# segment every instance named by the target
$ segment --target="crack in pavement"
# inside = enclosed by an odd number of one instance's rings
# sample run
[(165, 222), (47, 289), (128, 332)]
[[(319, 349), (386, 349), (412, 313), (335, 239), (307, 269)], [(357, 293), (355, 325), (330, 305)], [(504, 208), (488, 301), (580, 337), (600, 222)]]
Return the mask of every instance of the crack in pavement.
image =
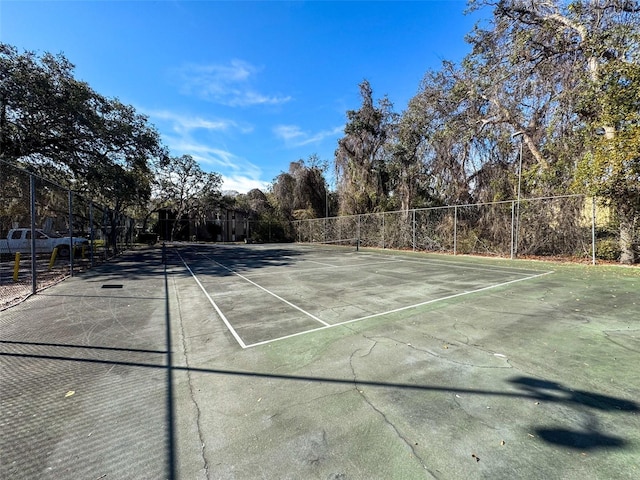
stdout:
[(206, 447), (201, 426), (201, 412), (200, 407), (195, 397), (195, 393), (187, 351), (186, 339), (182, 317), (182, 312), (179, 293), (176, 287), (174, 278), (174, 290), (175, 290), (178, 307), (180, 332), (181, 333), (182, 347), (184, 355), (190, 396), (192, 402), (196, 410), (196, 424), (199, 440), (201, 447), (201, 456), (203, 463), (205, 478), (209, 479), (210, 468), (206, 456)]
[[(371, 337), (363, 336), (369, 340), (377, 342), (376, 338), (389, 340), (397, 344), (405, 345), (416, 351), (425, 353), (429, 355), (447, 362), (459, 365), (485, 369), (509, 369), (513, 367), (507, 358), (503, 359), (509, 366), (502, 366), (480, 365), (473, 363), (464, 362), (448, 358), (428, 349), (418, 347), (410, 343), (396, 339), (392, 337), (386, 336)], [(469, 347), (489, 354), (496, 355), (496, 352), (485, 349), (477, 345), (471, 345), (463, 343), (457, 345), (464, 347)], [(428, 338), (439, 341), (448, 346), (451, 345), (456, 345), (456, 343), (449, 342), (430, 335), (424, 335)]]
[(491, 430), (498, 431), (498, 427), (491, 425), (485, 421), (479, 416), (473, 414), (464, 407), (457, 398), (462, 398), (456, 393), (452, 398), (454, 402), (461, 411), (468, 417), (476, 421), (480, 424)]
[[(354, 387), (363, 400), (369, 405), (371, 409), (377, 413), (383, 420), (395, 433), (398, 438), (409, 448), (413, 455), (419, 462), (424, 470), (425, 470), (435, 479), (439, 478), (429, 468), (426, 463), (417, 452), (414, 446), (402, 433), (383, 411), (374, 405), (373, 403), (359, 387), (357, 376), (353, 362), (354, 356), (363, 349), (358, 349), (353, 351), (349, 358), (349, 362), (353, 377)], [(366, 353), (360, 356), (360, 358), (368, 357), (378, 343), (376, 340), (368, 339), (373, 343)]]

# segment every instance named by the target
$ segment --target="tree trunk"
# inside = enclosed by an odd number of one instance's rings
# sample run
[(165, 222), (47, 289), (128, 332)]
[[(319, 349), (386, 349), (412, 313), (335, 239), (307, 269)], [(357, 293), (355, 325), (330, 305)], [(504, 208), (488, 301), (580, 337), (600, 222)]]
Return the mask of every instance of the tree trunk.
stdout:
[(618, 205), (617, 209), (620, 223), (619, 230), (619, 245), (621, 253), (620, 256), (620, 263), (625, 264), (631, 264), (635, 263), (636, 257), (633, 246), (635, 220), (635, 214), (634, 209), (626, 205)]

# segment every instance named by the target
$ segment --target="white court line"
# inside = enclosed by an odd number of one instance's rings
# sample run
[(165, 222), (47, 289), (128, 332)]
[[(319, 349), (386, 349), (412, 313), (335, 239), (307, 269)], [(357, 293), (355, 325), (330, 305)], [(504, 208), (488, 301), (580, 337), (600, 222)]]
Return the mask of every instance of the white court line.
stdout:
[[(339, 265), (330, 265), (314, 268), (292, 268), (288, 275), (311, 273), (326, 269), (340, 269), (344, 268), (351, 269), (363, 267), (392, 264), (407, 263), (427, 266), (432, 265), (440, 267), (447, 266), (460, 269), (475, 270), (483, 272), (500, 273), (528, 276), (532, 274), (532, 270), (526, 271), (525, 269), (513, 268), (499, 266), (495, 267), (490, 265), (478, 266), (472, 266), (460, 263), (454, 263), (445, 261), (421, 260), (416, 260), (405, 257), (390, 257), (380, 254), (364, 254), (371, 257), (379, 258), (379, 261), (364, 263), (351, 263)], [(273, 272), (248, 273), (251, 278), (274, 275)], [(305, 260), (305, 262), (321, 263), (310, 260)], [(382, 261), (386, 258), (390, 259)]]
[[(292, 267), (290, 272), (286, 274), (288, 275), (314, 273), (320, 270), (333, 269), (341, 269), (345, 268), (349, 269), (354, 267), (358, 268), (361, 267), (383, 265), (402, 262), (400, 260), (391, 260), (387, 261), (374, 262), (363, 264), (354, 264), (332, 265), (324, 264), (325, 266), (313, 268), (298, 268)], [(247, 274), (253, 278), (260, 276), (282, 275), (281, 273), (267, 272), (260, 272), (254, 273)], [(303, 262), (313, 262), (308, 259)], [(319, 263), (318, 261), (313, 263)]]
[(312, 260), (306, 260), (306, 262), (313, 263), (320, 265), (322, 265), (328, 267), (332, 267), (336, 268), (340, 266), (336, 265), (320, 262)]
[(226, 317), (208, 293), (199, 280), (195, 274), (191, 269), (186, 262), (182, 257), (178, 251), (178, 255), (183, 263), (207, 298), (216, 311), (231, 333), (242, 348), (246, 350), (247, 346), (232, 326)]
[(230, 268), (224, 265), (209, 257), (205, 257), (209, 260), (225, 269), (235, 275), (239, 277), (269, 294), (286, 304), (292, 307), (301, 312), (305, 315), (326, 326), (330, 326), (330, 324), (324, 321), (294, 304), (258, 284), (254, 282), (248, 278), (236, 272)]
[(369, 315), (358, 318), (305, 331), (268, 340), (247, 345), (247, 348), (263, 345), (273, 342), (290, 338), (326, 329), (345, 325), (369, 319), (407, 310), (450, 299), (508, 285), (515, 283), (532, 279), (554, 273), (553, 271), (549, 271), (543, 273), (524, 278), (521, 278), (473, 290), (450, 295), (443, 297), (422, 302), (408, 306), (402, 307), (379, 313)]
[[(453, 268), (458, 268), (472, 270), (487, 271), (491, 272), (516, 274), (523, 275), (529, 275), (533, 272), (531, 270), (501, 266), (495, 266), (486, 264), (475, 266), (462, 263), (456, 263), (448, 261), (428, 260), (418, 260), (406, 257), (398, 257), (398, 262), (411, 263), (423, 265), (428, 265), (449, 266)], [(374, 256), (379, 258), (385, 256), (382, 254), (371, 253), (370, 256)]]

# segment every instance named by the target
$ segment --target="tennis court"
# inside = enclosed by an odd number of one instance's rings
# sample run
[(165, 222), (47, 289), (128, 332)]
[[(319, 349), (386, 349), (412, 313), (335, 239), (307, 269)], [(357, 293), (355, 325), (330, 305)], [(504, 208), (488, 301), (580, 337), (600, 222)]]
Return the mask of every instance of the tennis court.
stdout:
[(75, 478), (260, 479), (515, 479), (640, 479), (640, 382), (636, 371), (640, 361), (640, 273), (639, 269), (359, 249), (352, 245), (331, 248), (303, 245), (215, 245), (177, 244), (133, 251), (54, 286), (0, 314), (0, 477), (15, 480)]
[(470, 264), (464, 261), (429, 259), (357, 249), (355, 243), (345, 242), (336, 244), (278, 245), (201, 245), (181, 246), (174, 251), (208, 299), (212, 308), (225, 324), (240, 346), (245, 348), (338, 326), (384, 316), (467, 295), (481, 294), (487, 290), (529, 280), (552, 273), (488, 264)]

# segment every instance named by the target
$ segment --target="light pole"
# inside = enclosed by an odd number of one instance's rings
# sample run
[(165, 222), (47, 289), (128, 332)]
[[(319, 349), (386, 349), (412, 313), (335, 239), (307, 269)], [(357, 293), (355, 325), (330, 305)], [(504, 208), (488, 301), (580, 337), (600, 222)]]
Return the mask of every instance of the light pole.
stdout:
[(517, 193), (516, 214), (515, 240), (514, 245), (514, 256), (517, 257), (519, 238), (520, 210), (521, 187), (522, 169), (523, 145), (523, 139), (524, 131), (518, 131), (512, 134), (512, 138), (520, 137), (519, 160)]

